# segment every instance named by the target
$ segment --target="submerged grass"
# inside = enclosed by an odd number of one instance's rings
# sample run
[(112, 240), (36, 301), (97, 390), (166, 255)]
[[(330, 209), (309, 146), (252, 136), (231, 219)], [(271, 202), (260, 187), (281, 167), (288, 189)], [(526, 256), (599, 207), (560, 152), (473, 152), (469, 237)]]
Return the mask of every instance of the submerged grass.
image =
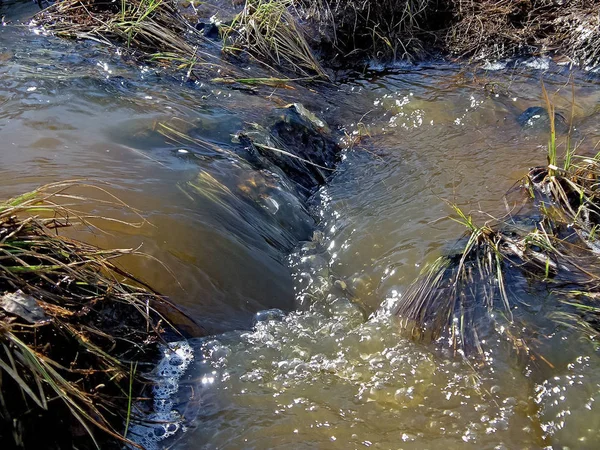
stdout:
[(49, 185), (0, 204), (0, 440), (10, 448), (117, 448), (125, 444), (137, 446), (126, 439), (124, 429), (136, 414), (131, 407), (133, 399), (139, 398), (147, 382), (136, 368), (138, 364), (150, 364), (155, 356), (155, 347), (169, 322), (161, 313), (170, 304), (149, 287), (114, 264), (113, 260), (123, 255), (137, 253), (132, 249), (101, 250), (58, 234), (62, 228), (78, 223), (94, 226), (92, 222), (101, 218), (76, 210), (74, 206), (84, 199), (76, 190), (91, 189), (109, 199), (98, 201), (122, 208), (124, 204), (108, 194), (104, 188), (74, 181)]
[(394, 313), (402, 319), (402, 325), (413, 339), (435, 341), (446, 336), (453, 351), (462, 354), (476, 350), (478, 354), (483, 354), (480, 324), (490, 311), (500, 308), (508, 321), (512, 321), (512, 314), (509, 295), (507, 294), (503, 269), (505, 258), (504, 248), (511, 246), (519, 251), (523, 244), (506, 238), (487, 224), (479, 227), (457, 205), (452, 205), (458, 221), (468, 228), (466, 242), (457, 255), (438, 258), (410, 288), (395, 308)]
[(234, 152), (201, 137), (192, 135), (189, 130), (193, 129), (194, 125), (182, 118), (174, 117), (165, 121), (161, 120), (154, 122), (152, 130), (174, 144), (186, 147), (192, 147), (197, 148), (217, 154), (228, 156), (235, 156)]

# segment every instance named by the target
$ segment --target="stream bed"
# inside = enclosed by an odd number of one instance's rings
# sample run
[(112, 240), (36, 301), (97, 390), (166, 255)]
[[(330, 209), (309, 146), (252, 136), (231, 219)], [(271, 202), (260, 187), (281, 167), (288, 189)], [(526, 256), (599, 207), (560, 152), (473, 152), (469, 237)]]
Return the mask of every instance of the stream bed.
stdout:
[[(476, 71), (444, 62), (371, 69), (333, 84), (290, 90), (273, 88), (250, 92), (208, 82), (190, 82), (120, 56), (118, 49), (42, 36), (17, 23), (28, 18), (38, 6), (22, 2), (3, 2), (0, 13), (13, 23), (0, 27), (0, 189), (4, 199), (46, 183), (68, 179), (91, 179), (105, 182), (112, 193), (137, 210), (150, 224), (136, 230), (113, 222), (105, 226), (106, 233), (81, 229), (74, 236), (101, 247), (138, 248), (156, 258), (124, 258), (122, 265), (168, 296), (211, 335), (189, 341), (195, 355), (173, 400), (187, 425), (174, 442), (163, 441), (160, 433), (143, 441), (149, 447), (187, 449), (337, 448), (430, 449), (595, 448), (600, 435), (600, 369), (597, 350), (574, 331), (547, 328), (552, 343), (544, 357), (551, 365), (520, 362), (503, 342), (490, 343), (491, 363), (477, 368), (435, 346), (411, 342), (401, 335), (389, 309), (426, 265), (454, 247), (465, 229), (447, 218), (453, 201), (482, 221), (505, 214), (504, 195), (531, 167), (546, 164), (546, 131), (523, 130), (515, 118), (528, 107), (542, 105), (540, 79), (554, 96), (557, 110), (569, 118), (574, 88), (573, 125), (580, 154), (594, 154), (600, 138), (600, 79), (594, 73), (580, 72), (539, 59)], [(341, 141), (352, 141), (329, 180), (307, 199), (291, 198), (288, 181), (235, 158), (235, 134), (249, 123), (261, 123), (272, 110), (297, 101), (335, 128)], [(130, 221), (129, 213), (90, 203), (91, 212)], [(156, 131), (166, 125), (189, 138), (179, 140)], [(539, 316), (547, 314), (541, 301)]]

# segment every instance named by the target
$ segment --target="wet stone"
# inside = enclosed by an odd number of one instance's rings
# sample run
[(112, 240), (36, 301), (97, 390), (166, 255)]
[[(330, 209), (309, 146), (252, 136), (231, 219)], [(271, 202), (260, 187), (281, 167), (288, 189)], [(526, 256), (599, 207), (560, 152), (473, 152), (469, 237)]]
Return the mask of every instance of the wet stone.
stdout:
[(281, 321), (285, 317), (285, 313), (279, 309), (271, 309), (260, 311), (255, 315), (254, 320), (255, 324), (260, 322), (271, 321)]
[(213, 22), (205, 22), (201, 21), (196, 23), (195, 27), (197, 30), (202, 32), (204, 36), (211, 39), (215, 39), (215, 40), (220, 38), (219, 26)]
[(0, 297), (0, 308), (9, 313), (17, 316), (29, 323), (42, 323), (50, 320), (46, 315), (43, 309), (39, 306), (37, 302), (32, 296), (24, 294), (20, 289), (16, 293), (7, 293), (1, 296)]
[[(543, 132), (550, 132), (550, 117), (547, 110), (542, 107), (531, 107), (527, 109), (517, 117), (517, 121), (524, 130)], [(555, 112), (554, 118), (556, 133), (566, 133), (568, 130), (568, 126), (565, 118), (562, 114)]]
[(332, 173), (341, 150), (330, 130), (324, 122), (300, 104), (294, 104), (276, 111), (271, 121), (272, 125), (264, 128), (257, 125), (239, 135), (240, 142), (249, 147), (258, 164), (275, 171), (281, 171), (300, 188), (301, 193), (307, 194), (322, 184)]

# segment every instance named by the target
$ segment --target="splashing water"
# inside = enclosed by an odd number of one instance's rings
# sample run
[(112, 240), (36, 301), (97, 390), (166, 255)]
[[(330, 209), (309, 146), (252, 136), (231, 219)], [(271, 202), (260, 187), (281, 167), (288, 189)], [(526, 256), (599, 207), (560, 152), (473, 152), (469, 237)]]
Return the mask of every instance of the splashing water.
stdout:
[(527, 395), (527, 380), (511, 369), (475, 373), (469, 365), (451, 358), (445, 358), (401, 337), (394, 321), (387, 312), (380, 312), (365, 322), (359, 308), (344, 298), (330, 299), (309, 311), (292, 313), (284, 317), (259, 321), (251, 332), (235, 332), (196, 342), (200, 357), (190, 371), (204, 381), (198, 388), (202, 390), (203, 402), (196, 423), (197, 427), (179, 448), (197, 448), (199, 442), (211, 448), (282, 448), (292, 445), (304, 448), (456, 448), (469, 442), (475, 448), (519, 448), (540, 446), (540, 438), (530, 414), (532, 407)]

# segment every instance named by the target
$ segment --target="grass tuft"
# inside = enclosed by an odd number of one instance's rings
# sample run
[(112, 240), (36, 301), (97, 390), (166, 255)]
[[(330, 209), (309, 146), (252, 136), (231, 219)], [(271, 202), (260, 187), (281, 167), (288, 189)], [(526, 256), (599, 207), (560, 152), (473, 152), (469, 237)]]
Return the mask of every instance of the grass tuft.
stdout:
[(236, 53), (243, 49), (259, 60), (273, 65), (277, 68), (286, 69), (305, 77), (315, 76), (328, 79), (327, 75), (313, 53), (306, 40), (304, 33), (297, 23), (297, 17), (290, 12), (295, 1), (291, 0), (246, 0), (244, 8), (226, 29), (224, 35), (225, 46), (224, 51), (230, 53)]
[(62, 37), (81, 39), (89, 39), (109, 45), (120, 44), (146, 58), (186, 72), (188, 78), (205, 67), (213, 67), (219, 61), (216, 57), (199, 49), (199, 44), (205, 39), (182, 16), (175, 2), (171, 0), (119, 0), (115, 1), (97, 0), (61, 0), (37, 14), (33, 22), (47, 31)]
[[(548, 148), (548, 166), (531, 169), (519, 186), (526, 203), (517, 211), (512, 211), (503, 219), (478, 227), (469, 215), (453, 204), (454, 220), (466, 227), (465, 245), (455, 254), (441, 257), (423, 272), (397, 304), (394, 311), (409, 336), (419, 340), (447, 342), (457, 354), (485, 357), (484, 340), (490, 339), (490, 333), (500, 333), (520, 354), (549, 363), (542, 355), (536, 353), (536, 335), (541, 334), (532, 323), (522, 323), (523, 315), (519, 310), (529, 308), (528, 302), (539, 301), (540, 292), (548, 293), (555, 306), (547, 317), (557, 326), (575, 328), (596, 342), (600, 339), (600, 242), (597, 237), (600, 226), (600, 157), (583, 157), (577, 155), (567, 139), (562, 167), (559, 166), (559, 150), (553, 125), (554, 109), (544, 86), (541, 86), (552, 123)], [(537, 299), (532, 300), (527, 292), (533, 292)]]
[(148, 286), (114, 264), (116, 257), (138, 253), (133, 249), (102, 250), (58, 234), (63, 229), (79, 223), (96, 229), (96, 223), (103, 218), (80, 211), (75, 207), (86, 199), (77, 192), (93, 190), (104, 205), (122, 208), (127, 207), (100, 186), (77, 181), (52, 184), (0, 203), (0, 440), (10, 448), (112, 448), (124, 445), (138, 446), (125, 438), (124, 428), (140, 414), (132, 410), (132, 401), (139, 399), (147, 383), (137, 365), (150, 365), (156, 355), (155, 345), (170, 326), (162, 311), (173, 306)]

